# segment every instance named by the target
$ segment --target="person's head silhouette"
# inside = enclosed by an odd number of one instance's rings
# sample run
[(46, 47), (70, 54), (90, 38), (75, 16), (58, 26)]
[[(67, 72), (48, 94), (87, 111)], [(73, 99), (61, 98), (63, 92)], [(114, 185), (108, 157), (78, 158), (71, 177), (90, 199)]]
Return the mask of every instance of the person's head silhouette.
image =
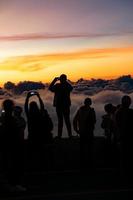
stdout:
[(93, 103), (92, 102), (91, 98), (85, 98), (84, 103), (85, 106), (89, 106)]
[(3, 108), (6, 114), (7, 113), (12, 114), (14, 106), (14, 102), (10, 99), (5, 99), (7, 100), (4, 100), (3, 104)]
[(129, 107), (131, 104), (131, 99), (128, 95), (124, 95), (126, 96), (123, 96), (121, 102), (122, 102), (122, 106), (126, 108), (130, 108)]
[(67, 79), (67, 76), (64, 74), (63, 73), (60, 77), (60, 81), (61, 83), (65, 83)]
[(30, 102), (29, 107), (29, 111), (31, 114), (35, 114), (39, 112), (39, 109), (37, 103), (35, 101), (31, 101), (33, 102)]
[(19, 106), (15, 106), (14, 109), (14, 115), (19, 117), (20, 116), (21, 116), (22, 111), (23, 111), (21, 107)]
[(113, 112), (114, 108), (112, 104), (110, 103), (109, 103), (105, 105), (104, 108), (105, 112), (109, 114)]

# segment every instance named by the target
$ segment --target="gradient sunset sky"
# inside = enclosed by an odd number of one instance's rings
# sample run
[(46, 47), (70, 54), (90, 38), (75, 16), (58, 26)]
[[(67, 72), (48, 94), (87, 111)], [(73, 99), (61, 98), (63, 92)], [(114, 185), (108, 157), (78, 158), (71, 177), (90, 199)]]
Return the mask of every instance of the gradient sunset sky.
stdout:
[(62, 73), (66, 73), (69, 79), (74, 81), (80, 78), (110, 78), (122, 75), (129, 74), (133, 75), (133, 0), (0, 0), (0, 85), (7, 81), (17, 82), (27, 80), (49, 82), (56, 76), (58, 76)]

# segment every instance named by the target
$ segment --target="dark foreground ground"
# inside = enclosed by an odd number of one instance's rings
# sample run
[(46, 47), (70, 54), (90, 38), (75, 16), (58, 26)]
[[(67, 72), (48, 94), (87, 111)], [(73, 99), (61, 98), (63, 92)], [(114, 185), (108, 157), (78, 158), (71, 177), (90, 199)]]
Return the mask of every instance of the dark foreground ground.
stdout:
[(22, 178), (22, 183), (28, 190), (24, 192), (11, 192), (7, 191), (6, 186), (6, 182), (4, 179), (1, 171), (0, 178), (1, 178), (0, 185), (0, 199), (23, 200), (37, 199), (42, 200), (72, 200), (70, 199), (79, 200), (91, 200), (95, 199), (108, 200), (115, 198), (116, 199), (120, 198), (125, 199), (132, 199), (131, 195), (133, 194), (133, 188), (131, 183), (128, 183), (127, 179), (120, 176), (119, 169), (119, 151), (114, 150), (114, 148), (108, 149), (105, 143), (104, 138), (100, 138), (96, 137), (94, 141), (92, 148), (93, 156), (93, 168), (91, 165), (85, 166), (82, 169), (80, 166), (80, 156), (79, 140), (78, 138), (57, 140), (55, 139), (54, 143), (44, 148), (44, 154), (42, 154), (41, 164), (39, 164), (40, 158), (36, 154), (29, 162), (25, 162), (24, 167), (24, 174)]

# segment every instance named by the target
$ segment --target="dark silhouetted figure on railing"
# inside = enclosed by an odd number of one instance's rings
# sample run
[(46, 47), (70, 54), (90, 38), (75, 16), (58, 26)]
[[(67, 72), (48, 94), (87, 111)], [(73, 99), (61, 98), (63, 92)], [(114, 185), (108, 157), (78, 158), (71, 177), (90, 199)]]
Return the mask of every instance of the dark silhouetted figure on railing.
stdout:
[(96, 120), (96, 116), (94, 108), (91, 107), (92, 102), (91, 98), (86, 98), (84, 101), (84, 105), (79, 108), (73, 120), (73, 125), (74, 129), (80, 136), (80, 141), (81, 159), (81, 167), (92, 167), (92, 144), (94, 135), (94, 131)]
[[(49, 87), (49, 90), (55, 93), (54, 97), (54, 101), (53, 105), (56, 107), (56, 111), (58, 119), (58, 136), (60, 139), (62, 135), (63, 123), (63, 118), (64, 118), (68, 133), (68, 136), (71, 137), (72, 135), (71, 125), (70, 120), (70, 104), (71, 106), (70, 94), (73, 88), (69, 82), (68, 84), (67, 77), (65, 74), (63, 74), (59, 77), (56, 77), (52, 82)], [(60, 81), (60, 83), (55, 83), (58, 81)]]
[(7, 179), (10, 186), (8, 189), (15, 191), (25, 191), (25, 188), (24, 188), (20, 185), (22, 172), (21, 163), (22, 158), (21, 157), (21, 138), (19, 134), (20, 134), (18, 127), (18, 124), (16, 123), (16, 119), (13, 115), (14, 107), (14, 103), (12, 100), (8, 99), (5, 99), (3, 103), (3, 111), (2, 115), (0, 119), (1, 140), (2, 152), (3, 169)]
[(130, 108), (131, 102), (131, 98), (127, 95), (126, 95), (122, 97), (121, 104), (120, 108), (117, 110), (116, 115), (116, 122), (118, 129), (118, 130), (120, 134), (120, 145), (121, 165), (122, 173), (127, 176), (127, 175), (131, 176), (133, 169), (132, 159), (133, 153), (133, 109)]
[[(28, 128), (28, 166), (31, 168), (38, 168), (42, 169), (44, 165), (45, 156), (46, 150), (46, 144), (51, 143), (53, 139), (52, 133), (53, 127), (53, 123), (47, 111), (44, 107), (44, 104), (38, 92), (36, 91), (31, 91), (33, 92), (28, 92), (25, 103), (25, 110), (27, 118)], [(35, 96), (38, 98), (40, 106), (39, 107), (36, 101), (33, 101), (29, 102), (31, 96)], [(32, 164), (35, 163), (37, 164)], [(36, 163), (35, 161), (36, 159)]]

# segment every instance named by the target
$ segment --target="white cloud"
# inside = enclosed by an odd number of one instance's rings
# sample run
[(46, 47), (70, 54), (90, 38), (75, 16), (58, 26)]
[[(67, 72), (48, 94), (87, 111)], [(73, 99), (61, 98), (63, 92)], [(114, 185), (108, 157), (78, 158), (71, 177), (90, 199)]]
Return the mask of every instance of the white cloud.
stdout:
[[(104, 105), (107, 103), (112, 103), (115, 105), (119, 104), (121, 100), (121, 98), (124, 94), (123, 92), (117, 91), (103, 91), (99, 93), (92, 96), (91, 97), (93, 101), (93, 105), (91, 105), (95, 108), (97, 119), (97, 121), (95, 129), (95, 135), (102, 135), (103, 133), (103, 131), (100, 126), (101, 122), (101, 117), (104, 113)], [(57, 118), (56, 114), (55, 109), (52, 104), (53, 104), (53, 94), (46, 90), (42, 91), (40, 91), (40, 94), (45, 104), (45, 106), (51, 116), (54, 123), (54, 127), (53, 134), (56, 135), (57, 135)], [(74, 115), (79, 107), (81, 106), (84, 100), (87, 96), (88, 95), (80, 94), (72, 94), (71, 97), (72, 102), (71, 111), (71, 120), (73, 119)], [(18, 104), (23, 106), (24, 105), (25, 97), (25, 93), (24, 95), (17, 97), (13, 98), (17, 105)], [(65, 126), (64, 125), (63, 136), (67, 136), (67, 134)], [(130, 94), (130, 95), (133, 100), (133, 93)], [(0, 105), (3, 100), (1, 98), (0, 100)], [(76, 134), (74, 131), (73, 132), (73, 134)], [(133, 107), (133, 103), (131, 106)], [(32, 98), (34, 99), (33, 96)]]

